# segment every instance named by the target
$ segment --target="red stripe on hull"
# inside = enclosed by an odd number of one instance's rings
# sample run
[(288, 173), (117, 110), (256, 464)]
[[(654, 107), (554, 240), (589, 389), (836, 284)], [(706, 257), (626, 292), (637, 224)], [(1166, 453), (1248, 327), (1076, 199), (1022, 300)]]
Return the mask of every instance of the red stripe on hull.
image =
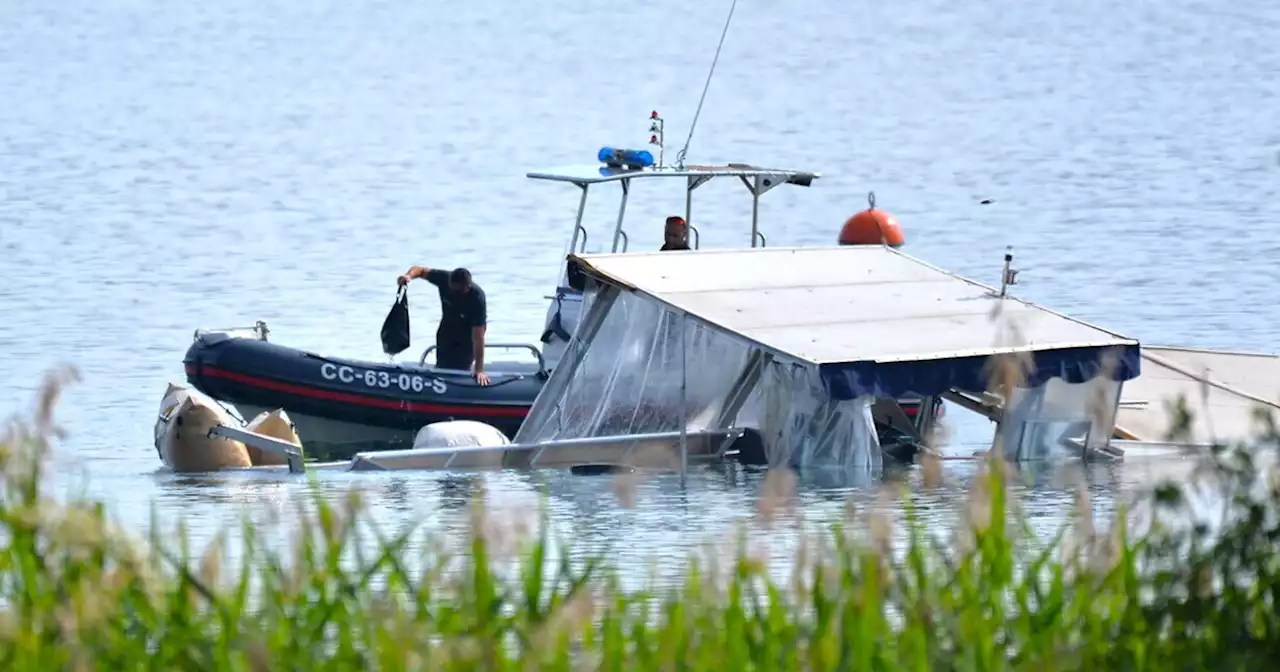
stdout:
[[(425, 403), (413, 401), (394, 400), (355, 394), (329, 391), (313, 387), (281, 382), (217, 368), (206, 366), (201, 368), (202, 374), (261, 388), (319, 399), (365, 406), (432, 414), (524, 418), (528, 413), (528, 407), (483, 406), (454, 404), (450, 405)], [(195, 375), (193, 367), (187, 364), (186, 370), (189, 375)]]

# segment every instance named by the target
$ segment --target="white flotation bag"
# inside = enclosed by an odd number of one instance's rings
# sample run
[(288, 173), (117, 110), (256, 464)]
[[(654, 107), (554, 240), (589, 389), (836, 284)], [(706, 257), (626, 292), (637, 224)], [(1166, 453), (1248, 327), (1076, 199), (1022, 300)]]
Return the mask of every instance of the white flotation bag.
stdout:
[(510, 444), (510, 440), (496, 427), (482, 422), (467, 420), (455, 420), (438, 422), (427, 425), (420, 430), (415, 437), (413, 449), (475, 446), (501, 446)]
[(161, 461), (175, 472), (203, 472), (231, 468), (244, 468), (252, 465), (247, 447), (243, 443), (219, 437), (209, 438), (209, 430), (219, 424), (236, 427), (241, 424), (214, 400), (196, 390), (170, 383), (166, 391), (154, 429), (156, 445)]
[[(301, 441), (297, 435), (292, 423), (283, 408), (261, 413), (257, 416), (244, 428), (248, 431), (285, 441), (301, 447)], [(245, 445), (253, 466), (272, 465), (284, 465), (288, 463), (284, 456)]]

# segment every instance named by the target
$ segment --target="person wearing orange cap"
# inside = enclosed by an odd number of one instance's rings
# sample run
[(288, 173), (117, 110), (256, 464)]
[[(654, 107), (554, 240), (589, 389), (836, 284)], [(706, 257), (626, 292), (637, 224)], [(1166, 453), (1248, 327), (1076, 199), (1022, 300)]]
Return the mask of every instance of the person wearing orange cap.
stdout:
[(688, 231), (686, 222), (682, 217), (676, 216), (670, 216), (665, 220), (664, 235), (664, 243), (659, 251), (690, 250), (688, 243)]

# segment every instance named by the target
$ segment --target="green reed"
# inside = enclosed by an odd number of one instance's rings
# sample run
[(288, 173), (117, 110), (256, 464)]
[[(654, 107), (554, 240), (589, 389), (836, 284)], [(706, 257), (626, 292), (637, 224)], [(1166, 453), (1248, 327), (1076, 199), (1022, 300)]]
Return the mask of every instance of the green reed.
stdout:
[[(50, 377), (33, 419), (15, 423), (0, 445), (0, 669), (376, 670), (1100, 670), (1271, 669), (1280, 654), (1280, 533), (1274, 470), (1258, 464), (1280, 444), (1269, 416), (1255, 446), (1213, 450), (1203, 473), (1234, 516), (1220, 528), (1155, 526), (1132, 535), (1123, 514), (1103, 533), (1095, 532), (1086, 508), (1047, 545), (1034, 544), (1009, 492), (1008, 466), (993, 453), (971, 491), (965, 516), (953, 539), (943, 542), (928, 534), (907, 503), (908, 541), (903, 559), (892, 560), (887, 519), (854, 516), (804, 540), (792, 581), (775, 581), (744, 545), (724, 570), (694, 561), (674, 589), (627, 591), (603, 559), (570, 562), (566, 552), (551, 554), (545, 518), (519, 545), (512, 563), (485, 532), (487, 511), (475, 504), (470, 534), (461, 549), (410, 552), (412, 530), (361, 543), (368, 518), (357, 495), (334, 504), (317, 496), (291, 548), (281, 553), (247, 522), (242, 528), (244, 558), (226, 567), (221, 536), (197, 555), (158, 536), (143, 541), (112, 525), (101, 503), (81, 498), (54, 500), (41, 491), (52, 440), (59, 435), (51, 415), (63, 378)], [(1165, 485), (1149, 501), (1171, 520), (1184, 515), (1180, 487)]]

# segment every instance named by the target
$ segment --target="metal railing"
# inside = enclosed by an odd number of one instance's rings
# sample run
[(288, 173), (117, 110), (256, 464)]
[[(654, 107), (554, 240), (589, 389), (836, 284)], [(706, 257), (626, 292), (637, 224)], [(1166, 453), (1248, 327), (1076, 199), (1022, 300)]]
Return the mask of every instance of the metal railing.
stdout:
[[(487, 343), (484, 349), (527, 349), (532, 353), (537, 362), (539, 373), (545, 375), (547, 371), (545, 359), (539, 349), (531, 344), (519, 343)], [(425, 349), (418, 362), (419, 366), (425, 366), (427, 357), (438, 348), (434, 344)]]

